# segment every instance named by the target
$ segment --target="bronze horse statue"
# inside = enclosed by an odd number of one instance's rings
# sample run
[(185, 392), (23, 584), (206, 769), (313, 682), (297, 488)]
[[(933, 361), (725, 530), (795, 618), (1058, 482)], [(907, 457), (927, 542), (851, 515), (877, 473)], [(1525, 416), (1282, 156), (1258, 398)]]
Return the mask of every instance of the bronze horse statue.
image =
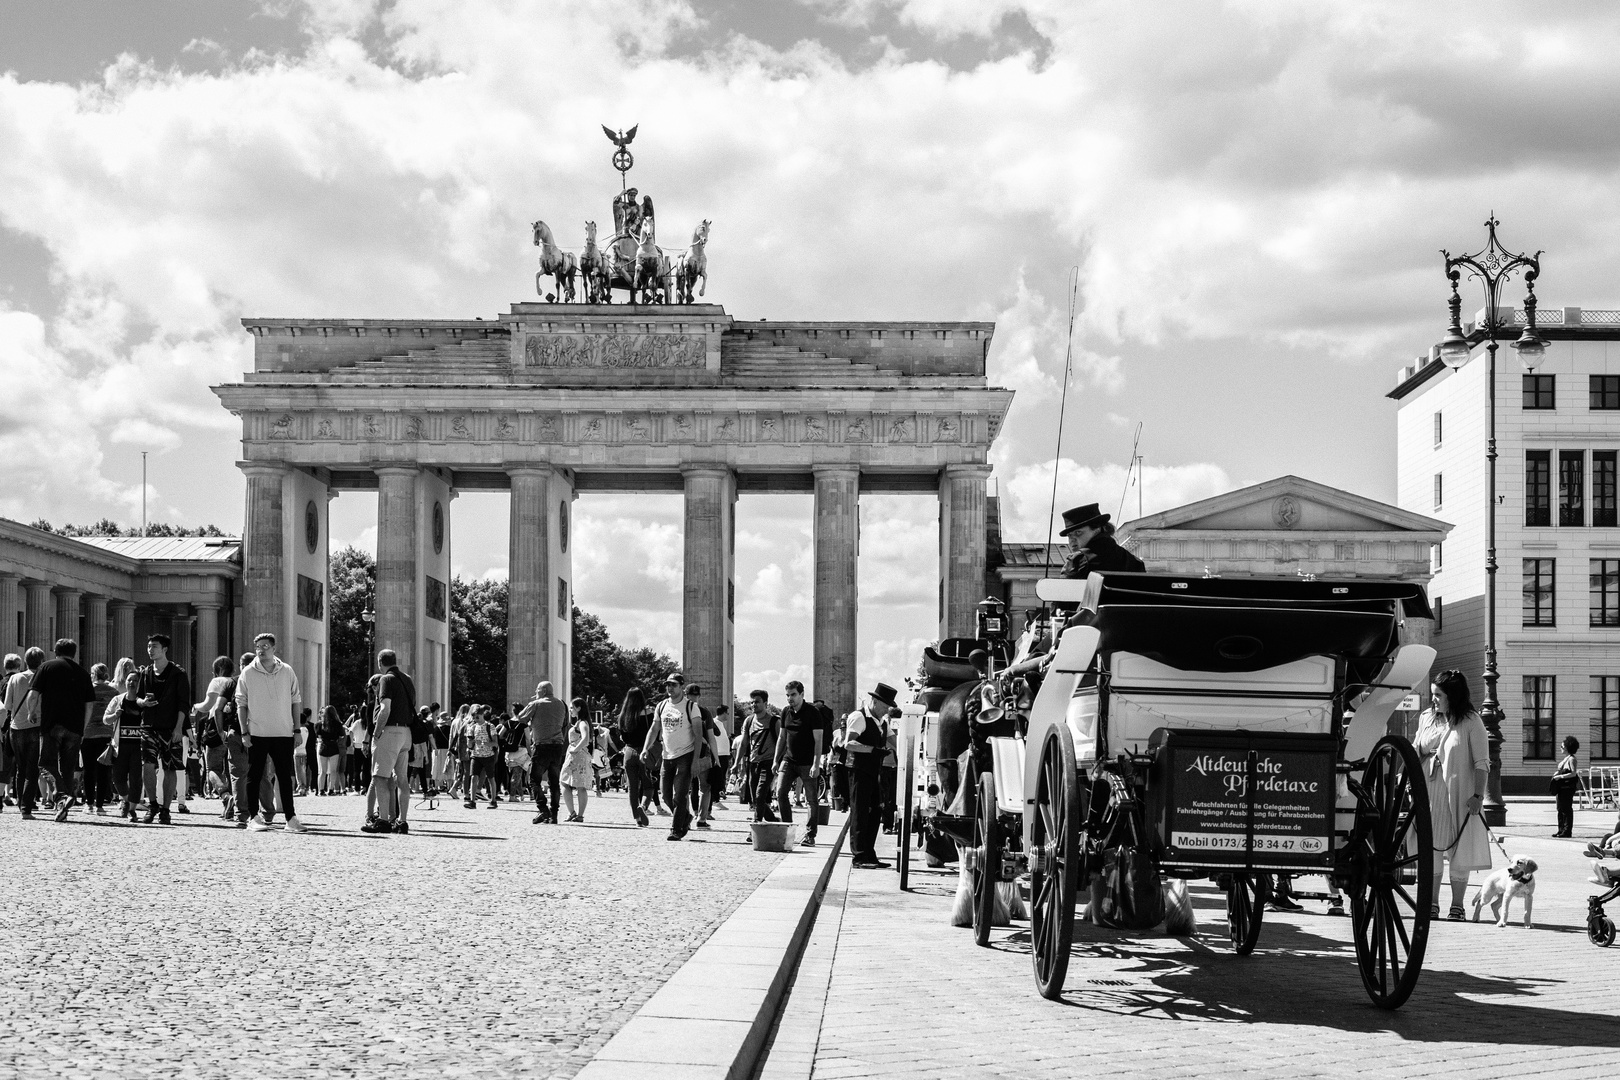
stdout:
[[(559, 248), (556, 244), (549, 228), (544, 221), (537, 220), (532, 223), (533, 244), (541, 249), (539, 270), (536, 275), (537, 293), (551, 301), (573, 302), (575, 298), (575, 278), (578, 271), (578, 264), (574, 255)], [(553, 276), (555, 292), (548, 295), (545, 291), (541, 279), (547, 275)]]

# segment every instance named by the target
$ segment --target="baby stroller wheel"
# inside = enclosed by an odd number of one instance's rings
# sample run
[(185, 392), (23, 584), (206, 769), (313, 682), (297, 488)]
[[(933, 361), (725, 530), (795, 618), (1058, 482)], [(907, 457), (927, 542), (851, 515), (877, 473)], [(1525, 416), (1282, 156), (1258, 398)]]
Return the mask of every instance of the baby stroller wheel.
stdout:
[(1588, 921), (1588, 933), (1589, 939), (1595, 946), (1607, 948), (1614, 942), (1616, 935), (1616, 928), (1614, 922), (1604, 915), (1592, 915)]

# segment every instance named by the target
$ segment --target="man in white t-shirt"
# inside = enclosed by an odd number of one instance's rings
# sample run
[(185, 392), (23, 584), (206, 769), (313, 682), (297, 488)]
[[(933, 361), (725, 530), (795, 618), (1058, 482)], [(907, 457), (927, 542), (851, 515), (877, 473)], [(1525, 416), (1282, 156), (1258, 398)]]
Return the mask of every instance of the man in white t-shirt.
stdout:
[[(258, 792), (267, 761), (273, 761), (288, 833), (300, 833), (306, 831), (294, 812), (294, 737), (301, 706), (301, 693), (296, 673), (275, 655), (276, 637), (264, 632), (254, 639), (255, 660), (243, 669), (238, 679), (235, 697), (245, 745), (249, 754), (248, 793)], [(249, 823), (250, 830), (261, 831), (269, 830), (272, 811), (265, 809)]]
[(657, 740), (662, 749), (662, 767), (661, 788), (663, 799), (673, 814), (671, 830), (666, 839), (672, 841), (682, 840), (691, 827), (690, 789), (694, 761), (699, 740), (704, 738), (702, 710), (697, 704), (698, 688), (685, 688), (683, 677), (672, 674), (666, 681), (667, 698), (656, 707), (649, 740)]

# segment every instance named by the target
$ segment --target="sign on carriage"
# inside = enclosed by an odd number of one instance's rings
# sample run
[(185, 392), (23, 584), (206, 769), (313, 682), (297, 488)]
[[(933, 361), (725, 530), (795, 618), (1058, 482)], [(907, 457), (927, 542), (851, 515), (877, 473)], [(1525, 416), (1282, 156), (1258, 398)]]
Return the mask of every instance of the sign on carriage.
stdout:
[(1248, 865), (1288, 868), (1319, 863), (1330, 853), (1335, 796), (1333, 737), (1292, 734), (1288, 739), (1236, 732), (1166, 731), (1149, 797), (1168, 863), (1190, 865)]

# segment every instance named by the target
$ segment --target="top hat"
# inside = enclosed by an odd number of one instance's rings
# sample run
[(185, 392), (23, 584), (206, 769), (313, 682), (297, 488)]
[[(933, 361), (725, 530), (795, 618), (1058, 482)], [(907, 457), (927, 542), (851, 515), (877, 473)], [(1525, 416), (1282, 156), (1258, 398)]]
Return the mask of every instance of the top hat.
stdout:
[(1111, 521), (1111, 514), (1101, 513), (1098, 503), (1090, 503), (1066, 511), (1062, 514), (1064, 526), (1059, 535), (1066, 536), (1081, 528), (1091, 526), (1100, 526)]
[(892, 708), (897, 705), (895, 688), (879, 681), (869, 695)]

